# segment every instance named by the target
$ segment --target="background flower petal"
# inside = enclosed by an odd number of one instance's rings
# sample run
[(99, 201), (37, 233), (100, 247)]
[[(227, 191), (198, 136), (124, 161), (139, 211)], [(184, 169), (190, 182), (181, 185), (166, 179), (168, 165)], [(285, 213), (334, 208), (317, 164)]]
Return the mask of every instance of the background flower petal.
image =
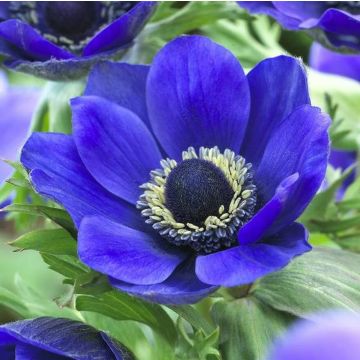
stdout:
[(256, 168), (260, 161), (268, 141), (281, 122), (300, 105), (306, 104), (310, 104), (306, 75), (305, 70), (301, 62), (294, 58), (286, 56), (280, 56), (261, 61), (247, 76), (250, 88), (251, 100), (251, 107), (250, 116), (243, 145), (240, 154), (245, 157), (246, 161), (253, 163)]
[(78, 253), (81, 260), (90, 267), (102, 273), (109, 275), (114, 278), (134, 284), (143, 285), (155, 284), (162, 282), (168, 278), (179, 264), (188, 256), (186, 252), (169, 244), (163, 239), (159, 238), (156, 233), (148, 234), (135, 230), (101, 217), (85, 217), (82, 221), (79, 229), (78, 244)]
[[(0, 111), (1, 115), (0, 120), (0, 132), (1, 136), (0, 147), (0, 158), (15, 161), (17, 160), (20, 153), (21, 148), (27, 137), (33, 112), (39, 98), (39, 93), (35, 90), (28, 89), (10, 88), (0, 89)], [(14, 169), (2, 161), (0, 161), (0, 184), (8, 178)]]
[(26, 320), (5, 324), (0, 326), (0, 344), (10, 341), (17, 343), (27, 344), (63, 356), (79, 360), (102, 359), (116, 359), (113, 355), (102, 338), (99, 332), (85, 324), (67, 319), (59, 318), (42, 317), (36, 319)]
[(139, 187), (150, 179), (150, 171), (159, 168), (162, 157), (154, 139), (144, 123), (133, 112), (103, 98), (95, 96), (83, 96), (72, 100), (71, 105), (73, 117), (73, 136), (80, 156), (84, 164), (93, 177), (110, 192), (135, 205), (143, 190)]
[(29, 60), (47, 60), (53, 57), (59, 59), (66, 59), (74, 57), (74, 55), (59, 47), (44, 38), (35, 30), (29, 25), (19, 20), (13, 19), (0, 22), (0, 37), (1, 37), (8, 42), (23, 51)]
[(181, 152), (191, 146), (197, 148), (201, 146), (212, 147), (217, 145), (221, 149), (229, 148), (238, 152), (243, 138), (248, 117), (249, 105), (249, 93), (247, 81), (241, 66), (237, 59), (228, 50), (206, 38), (201, 36), (182, 36), (169, 43), (159, 52), (155, 58), (149, 74), (147, 86), (147, 96), (150, 120), (155, 134), (163, 147), (170, 157), (177, 159), (181, 156)]
[(219, 252), (203, 256), (199, 256), (196, 260), (196, 273), (200, 280), (208, 284), (225, 286), (230, 287), (248, 284), (269, 273), (279, 270), (287, 265), (292, 258), (305, 252), (310, 250), (311, 248), (307, 241), (308, 234), (305, 229), (301, 224), (294, 223), (278, 233), (260, 243), (255, 243), (247, 245), (241, 245)]
[(68, 135), (44, 133), (33, 133), (22, 150), (21, 161), (26, 168), (31, 171), (30, 175), (33, 185), (37, 192), (63, 205), (70, 214), (78, 228), (83, 216), (98, 215), (110, 218), (127, 226), (141, 229), (146, 228), (145, 224), (139, 213), (135, 208), (106, 190), (90, 175), (82, 163), (77, 151), (72, 137)]
[(83, 50), (83, 55), (86, 56), (97, 54), (118, 47), (128, 44), (132, 41), (141, 30), (155, 9), (156, 2), (147, 2), (143, 1), (134, 6), (132, 9), (121, 16), (103, 29), (90, 40)]
[(313, 43), (310, 52), (309, 59), (309, 63), (311, 67), (317, 70), (322, 72), (336, 74), (354, 79), (360, 81), (360, 54), (345, 54), (337, 53), (333, 51), (329, 50), (322, 46), (318, 43)]
[(218, 286), (211, 286), (203, 283), (195, 276), (194, 262), (193, 260), (189, 260), (177, 268), (173, 275), (163, 282), (158, 284), (143, 286), (145, 285), (135, 285), (123, 282), (110, 278), (110, 281), (113, 286), (132, 295), (137, 296), (149, 301), (159, 303), (171, 305), (177, 305), (195, 303), (218, 289)]

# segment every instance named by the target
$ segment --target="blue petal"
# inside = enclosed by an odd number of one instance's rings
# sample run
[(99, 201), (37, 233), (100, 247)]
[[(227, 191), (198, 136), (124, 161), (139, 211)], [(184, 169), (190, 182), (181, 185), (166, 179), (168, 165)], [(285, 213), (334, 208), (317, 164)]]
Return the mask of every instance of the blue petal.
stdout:
[(291, 194), (299, 178), (299, 174), (296, 173), (283, 180), (277, 188), (275, 194), (254, 216), (251, 220), (239, 229), (238, 236), (238, 240), (240, 245), (248, 244), (260, 240), (279, 216), (284, 209), (285, 205)]
[(47, 60), (51, 58), (64, 59), (72, 58), (74, 55), (57, 46), (44, 38), (35, 30), (29, 25), (19, 20), (11, 19), (0, 23), (0, 37), (12, 45), (23, 51), (27, 59), (36, 60)]
[(301, 24), (299, 28), (306, 29), (322, 29), (328, 41), (333, 47), (348, 47), (360, 51), (360, 19), (358, 15), (353, 15), (344, 11), (330, 8), (326, 11), (323, 14), (319, 19), (313, 19), (311, 18)]
[(150, 179), (150, 171), (159, 167), (162, 158), (154, 139), (144, 123), (132, 112), (105, 99), (95, 96), (84, 96), (72, 100), (71, 104), (73, 116), (73, 136), (80, 156), (87, 169), (95, 179), (109, 191), (135, 205), (142, 191), (139, 187)]
[(200, 280), (207, 284), (224, 286), (229, 287), (248, 284), (265, 275), (278, 270), (286, 266), (292, 258), (305, 252), (310, 250), (311, 248), (307, 241), (308, 235), (304, 227), (300, 224), (294, 223), (275, 235), (264, 240), (264, 242), (238, 246), (230, 249), (204, 256), (199, 256), (196, 261), (196, 273)]
[(192, 259), (183, 264), (165, 281), (161, 283), (147, 286), (135, 285), (127, 283), (110, 278), (110, 281), (113, 286), (125, 292), (152, 302), (171, 305), (177, 305), (195, 303), (218, 289), (218, 287), (205, 284), (200, 281), (195, 275), (194, 262)]
[(67, 135), (60, 134), (40, 133), (34, 133), (27, 142), (22, 151), (21, 160), (26, 169), (31, 170), (30, 176), (35, 189), (42, 195), (50, 198), (63, 205), (70, 214), (78, 228), (83, 216), (100, 215), (134, 228), (145, 228), (145, 224), (139, 213), (135, 208), (104, 189), (88, 172), (82, 162), (78, 154), (72, 137)]
[(294, 221), (304, 210), (316, 193), (320, 186), (324, 178), (326, 170), (329, 151), (329, 136), (327, 130), (330, 123), (329, 117), (317, 108), (305, 105), (300, 107), (296, 110), (281, 123), (270, 139), (266, 147), (264, 154), (256, 172), (255, 173), (260, 199), (265, 202), (273, 196), (276, 188), (281, 181), (294, 173), (298, 172), (300, 176), (290, 196), (279, 219), (271, 230), (275, 232)]
[(238, 1), (239, 5), (247, 10), (252, 14), (265, 14), (270, 16), (277, 20), (281, 25), (288, 29), (293, 30), (297, 30), (300, 23), (301, 22), (297, 19), (287, 15), (278, 10), (271, 1)]
[(82, 55), (87, 56), (96, 54), (129, 44), (136, 37), (152, 14), (155, 9), (156, 2), (152, 2), (141, 2), (107, 26), (94, 36), (85, 47)]
[(281, 122), (292, 112), (299, 106), (305, 104), (310, 104), (306, 75), (305, 70), (300, 61), (294, 58), (285, 56), (280, 56), (275, 58), (267, 59), (259, 63), (248, 75), (248, 80), (250, 88), (251, 100), (251, 106), (250, 117), (243, 146), (240, 153), (245, 157), (246, 161), (251, 162), (256, 168), (262, 156), (268, 141)]
[[(1, 136), (0, 147), (0, 158), (15, 161), (17, 160), (20, 153), (21, 148), (27, 137), (33, 112), (37, 103), (40, 94), (34, 90), (29, 90), (22, 88), (8, 88), (1, 89), (0, 94), (0, 111), (1, 115), (0, 122), (0, 132)], [(11, 167), (2, 161), (0, 161), (0, 184), (10, 176), (13, 170)]]
[(358, 360), (360, 352), (360, 315), (349, 311), (333, 310), (316, 314), (316, 321), (309, 321), (301, 320), (294, 324), (287, 333), (283, 334), (274, 344), (273, 348), (270, 353), (269, 360), (341, 360)]
[(150, 66), (144, 65), (132, 65), (124, 63), (118, 63), (105, 61), (96, 65), (90, 73), (84, 95), (93, 95), (102, 97), (134, 112), (150, 128), (148, 117), (146, 102), (146, 82)]
[(213, 147), (217, 145), (221, 149), (229, 148), (238, 151), (243, 138), (248, 117), (249, 105), (249, 93), (247, 81), (240, 63), (229, 51), (204, 37), (198, 36), (184, 36), (176, 39), (166, 45), (155, 58), (148, 77), (147, 89), (149, 116), (154, 132), (164, 149), (172, 158), (179, 159), (182, 151), (191, 146), (197, 148), (201, 146)]
[[(0, 344), (4, 344), (6, 340), (8, 344), (25, 344), (59, 355), (79, 360), (107, 359), (111, 359), (115, 360), (114, 355), (103, 340), (100, 333), (94, 329), (80, 322), (59, 318), (42, 317), (38, 319), (18, 321), (0, 326)], [(22, 350), (27, 350), (32, 355), (30, 348), (24, 349)], [(44, 357), (40, 357), (39, 360), (46, 359), (51, 359)]]
[(328, 2), (324, 1), (305, 1), (307, 2), (299, 1), (274, 1), (273, 4), (278, 11), (287, 16), (300, 20), (305, 20), (309, 18), (319, 18), (322, 14), (329, 6)]
[(309, 59), (309, 63), (311, 67), (319, 71), (327, 73), (335, 74), (351, 78), (360, 81), (360, 54), (345, 54), (337, 53), (333, 51), (329, 50), (317, 43), (314, 43), (311, 48)]
[(186, 252), (169, 244), (163, 239), (156, 234), (147, 234), (113, 222), (101, 217), (87, 217), (82, 220), (79, 231), (78, 242), (78, 253), (81, 260), (90, 267), (100, 272), (120, 280), (135, 284), (142, 285), (156, 284), (162, 282), (168, 278), (179, 264), (188, 256)]
[(46, 351), (43, 350), (30, 345), (24, 344), (18, 344), (16, 347), (15, 353), (16, 355), (11, 359), (22, 360), (64, 360), (69, 359), (69, 358)]

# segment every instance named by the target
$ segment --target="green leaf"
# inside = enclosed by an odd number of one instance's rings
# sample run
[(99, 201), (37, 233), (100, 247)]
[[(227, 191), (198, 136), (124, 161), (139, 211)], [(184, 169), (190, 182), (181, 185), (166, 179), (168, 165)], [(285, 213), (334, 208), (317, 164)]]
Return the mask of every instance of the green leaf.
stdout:
[(317, 230), (326, 233), (333, 233), (342, 231), (350, 229), (350, 228), (358, 226), (360, 222), (360, 215), (357, 215), (352, 217), (344, 219), (328, 220), (329, 221), (315, 220), (315, 219), (311, 221), (312, 227), (312, 228), (315, 226)]
[(91, 271), (76, 258), (72, 256), (64, 255), (55, 255), (44, 253), (40, 253), (44, 261), (44, 262), (48, 264), (50, 269), (55, 271), (63, 275), (68, 278), (72, 279), (76, 279), (81, 276)]
[(324, 246), (333, 248), (337, 249), (341, 249), (341, 247), (335, 242), (330, 239), (326, 234), (320, 233), (310, 233), (309, 242), (312, 246)]
[(184, 305), (180, 306), (168, 306), (168, 309), (169, 308), (175, 312), (181, 317), (192, 325), (194, 329), (199, 330), (203, 330), (205, 334), (210, 334), (215, 330), (214, 326), (207, 321), (202, 315), (202, 314), (197, 311), (193, 306), (189, 305)]
[(5, 306), (5, 307), (10, 309), (19, 315), (24, 318), (29, 317), (30, 312), (29, 311), (29, 310), (25, 305), (22, 300), (18, 295), (5, 288), (0, 287), (0, 305)]
[(302, 317), (311, 317), (312, 313), (326, 309), (330, 309), (335, 307), (355, 311), (360, 311), (360, 255), (341, 250), (325, 248), (318, 248), (295, 259), (284, 269), (267, 276), (256, 282), (251, 291), (251, 294), (268, 305), (278, 310)]
[[(341, 185), (344, 181), (351, 173), (353, 170), (352, 166), (342, 173), (340, 177), (337, 177), (335, 181), (333, 181), (327, 189), (318, 193), (307, 208), (300, 218), (300, 222), (306, 225), (309, 229), (315, 231), (319, 229), (311, 222), (315, 219), (318, 220), (326, 218), (326, 211), (329, 205), (334, 201), (336, 192)], [(329, 167), (329, 172), (331, 169)]]
[(294, 318), (288, 314), (280, 312), (268, 306), (263, 304), (253, 297), (250, 296), (228, 302), (224, 301), (220, 301), (214, 304), (212, 311), (212, 315), (215, 322), (220, 326), (220, 348), (226, 360), (265, 360), (269, 346), (280, 333), (285, 330), (288, 325)]
[(16, 240), (9, 243), (12, 246), (22, 249), (39, 251), (43, 253), (51, 254), (56, 255), (64, 255), (77, 256), (76, 242), (70, 234), (66, 230), (62, 229), (47, 229), (43, 230), (36, 230), (25, 234), (16, 239)]
[(11, 204), (0, 211), (17, 212), (24, 213), (32, 215), (42, 216), (50, 219), (57, 224), (66, 230), (76, 239), (77, 233), (74, 224), (72, 220), (65, 210), (57, 208), (46, 206), (37, 205), (29, 204)]
[(153, 330), (157, 331), (165, 337), (169, 343), (174, 343), (176, 339), (176, 333), (174, 325), (172, 321), (165, 311), (159, 305), (145, 302), (141, 300), (120, 292), (114, 290), (95, 296), (81, 295), (76, 297), (76, 309), (80, 311), (89, 311), (99, 313), (107, 316), (116, 320), (132, 320), (140, 322), (150, 326)]

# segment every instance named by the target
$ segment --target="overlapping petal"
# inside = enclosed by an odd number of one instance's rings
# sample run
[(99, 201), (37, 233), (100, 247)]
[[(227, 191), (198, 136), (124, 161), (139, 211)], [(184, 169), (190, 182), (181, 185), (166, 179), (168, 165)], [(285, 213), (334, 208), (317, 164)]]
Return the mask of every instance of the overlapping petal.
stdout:
[(80, 226), (78, 240), (78, 252), (81, 260), (92, 268), (117, 279), (139, 285), (147, 285), (161, 283), (171, 275), (175, 269), (188, 255), (185, 251), (173, 247), (162, 239), (155, 233), (148, 234), (135, 230), (101, 217), (85, 217), (82, 221)]
[(72, 137), (67, 135), (59, 134), (53, 134), (33, 133), (25, 145), (22, 151), (21, 161), (30, 172), (30, 177), (35, 188), (39, 193), (56, 201), (63, 205), (71, 215), (76, 225), (79, 226), (83, 217), (87, 216), (96, 215), (103, 216), (133, 228), (145, 229), (146, 227), (138, 211), (133, 207), (109, 192), (98, 183), (87, 171), (80, 158), (77, 151)]
[(218, 285), (230, 287), (242, 285), (250, 283), (260, 277), (283, 268), (294, 257), (310, 250), (311, 246), (307, 242), (308, 235), (304, 227), (298, 223), (294, 223), (271, 237), (259, 242), (247, 245), (240, 245), (226, 250), (211, 254), (197, 257), (196, 262), (196, 273), (199, 279), (205, 283), (213, 285)]
[(89, 75), (84, 95), (93, 95), (102, 97), (132, 111), (150, 128), (148, 117), (146, 101), (146, 82), (150, 66), (144, 65), (132, 65), (124, 63), (106, 62), (101, 62), (93, 68)]
[(94, 178), (108, 190), (114, 194), (131, 203), (135, 204), (142, 192), (139, 186), (148, 181), (150, 171), (158, 167), (162, 158), (154, 139), (144, 123), (131, 111), (103, 98), (92, 96), (85, 96), (71, 100), (73, 119), (73, 135), (81, 160)]
[(181, 152), (191, 146), (197, 148), (201, 146), (211, 147), (216, 146), (223, 150), (229, 148), (238, 151), (245, 133), (249, 109), (249, 92), (246, 78), (239, 62), (229, 51), (204, 37), (198, 36), (184, 36), (176, 39), (163, 48), (155, 58), (149, 73), (147, 85), (147, 99), (150, 121), (154, 132), (163, 147), (170, 157), (177, 159), (181, 156)]

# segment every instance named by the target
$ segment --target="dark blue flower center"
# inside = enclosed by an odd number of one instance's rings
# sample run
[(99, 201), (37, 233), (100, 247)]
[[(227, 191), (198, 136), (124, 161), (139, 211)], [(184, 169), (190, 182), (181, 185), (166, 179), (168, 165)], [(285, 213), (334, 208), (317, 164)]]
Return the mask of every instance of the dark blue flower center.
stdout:
[(34, 27), (45, 37), (51, 41), (74, 52), (80, 52), (90, 38), (105, 26), (126, 12), (132, 9), (138, 2), (120, 1), (109, 2), (87, 1), (82, 2), (78, 1), (57, 1), (51, 2), (47, 1), (41, 2), (10, 2), (9, 9), (11, 17), (16, 18), (28, 23)]
[(47, 25), (55, 32), (74, 40), (84, 36), (93, 26), (97, 19), (97, 5), (95, 2), (61, 1), (56, 1), (54, 2), (47, 2), (44, 8), (44, 15)]
[(165, 195), (166, 205), (173, 215), (177, 222), (199, 225), (209, 216), (218, 215), (220, 206), (228, 207), (233, 197), (234, 193), (229, 183), (224, 174), (219, 168), (209, 161), (198, 159), (190, 159), (182, 162), (170, 173), (167, 179), (165, 187)]
[(328, 7), (334, 8), (345, 11), (351, 14), (355, 15), (359, 15), (360, 13), (360, 1), (330, 1), (326, 3), (330, 6)]

